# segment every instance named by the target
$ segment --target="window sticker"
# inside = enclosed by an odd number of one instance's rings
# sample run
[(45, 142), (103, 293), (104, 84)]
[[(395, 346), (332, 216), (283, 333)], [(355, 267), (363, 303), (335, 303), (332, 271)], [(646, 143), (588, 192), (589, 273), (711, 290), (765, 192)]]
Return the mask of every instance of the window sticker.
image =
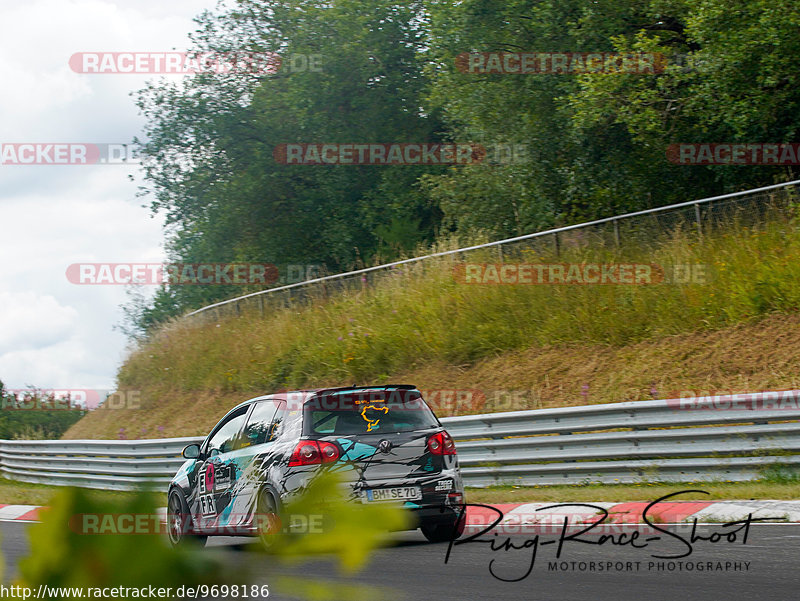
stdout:
[[(378, 413), (388, 414), (389, 407), (385, 405), (377, 405), (373, 403), (384, 403), (386, 399), (374, 399), (369, 401), (355, 401), (357, 404), (364, 405), (361, 410), (360, 414), (364, 420), (368, 425), (367, 431), (369, 432), (378, 427), (380, 417), (375, 416)], [(374, 413), (371, 414), (372, 419), (366, 414), (371, 409)]]

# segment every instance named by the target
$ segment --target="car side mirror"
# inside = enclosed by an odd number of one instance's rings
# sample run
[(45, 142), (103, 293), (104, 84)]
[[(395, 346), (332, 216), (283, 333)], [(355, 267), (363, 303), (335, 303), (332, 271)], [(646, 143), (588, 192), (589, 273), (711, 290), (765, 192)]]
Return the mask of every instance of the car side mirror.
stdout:
[(197, 444), (190, 444), (185, 447), (182, 452), (182, 456), (187, 459), (195, 459), (199, 457), (200, 453), (200, 446)]

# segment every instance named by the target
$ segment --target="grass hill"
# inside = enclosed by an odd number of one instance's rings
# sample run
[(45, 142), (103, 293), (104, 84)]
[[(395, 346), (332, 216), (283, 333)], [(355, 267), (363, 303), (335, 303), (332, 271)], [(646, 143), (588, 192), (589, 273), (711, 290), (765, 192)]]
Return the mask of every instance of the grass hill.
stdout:
[[(578, 239), (562, 244), (558, 255), (541, 247), (520, 249), (504, 261), (534, 264), (652, 264), (667, 275), (665, 281), (646, 285), (612, 284), (493, 285), (463, 283), (463, 265), (453, 256), (399, 269), (365, 288), (289, 307), (271, 306), (264, 316), (247, 312), (238, 317), (168, 324), (129, 355), (118, 373), (118, 389), (139, 392), (142, 400), (139, 408), (96, 410), (68, 430), (66, 438), (147, 438), (205, 433), (230, 406), (246, 398), (278, 389), (390, 382), (414, 383), (424, 390), (481, 390), (486, 400), (484, 404), (454, 403), (447, 392), (434, 402), (440, 415), (661, 398), (685, 393), (800, 388), (800, 223), (792, 211), (775, 214), (755, 227), (735, 223), (701, 236), (682, 229), (642, 244), (588, 245)], [(495, 252), (483, 251), (467, 257), (471, 263), (496, 262)], [(676, 277), (690, 271), (696, 277)]]

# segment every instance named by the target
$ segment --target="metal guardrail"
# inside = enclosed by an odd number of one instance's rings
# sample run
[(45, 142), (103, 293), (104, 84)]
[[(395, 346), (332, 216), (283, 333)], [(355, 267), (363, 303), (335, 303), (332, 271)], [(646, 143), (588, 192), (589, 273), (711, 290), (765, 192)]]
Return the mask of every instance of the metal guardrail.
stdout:
[[(465, 482), (468, 486), (577, 484), (590, 482), (619, 483), (649, 481), (741, 481), (759, 479), (767, 469), (800, 470), (800, 390), (743, 395), (631, 402), (442, 418), (442, 422), (456, 441)], [(164, 488), (183, 461), (179, 453), (185, 445), (203, 440), (201, 436), (181, 438), (129, 441), (0, 441), (0, 471), (8, 478), (28, 482), (124, 490), (128, 490), (149, 482)]]
[(399, 267), (453, 255), (460, 256), (470, 252), (493, 248), (497, 249), (502, 260), (504, 249), (512, 250), (522, 244), (533, 244), (552, 239), (557, 254), (561, 244), (560, 237), (577, 231), (596, 232), (608, 228), (608, 237), (618, 245), (625, 234), (620, 224), (640, 221), (651, 218), (657, 222), (661, 219), (660, 230), (668, 220), (674, 224), (687, 222), (701, 234), (705, 226), (713, 222), (715, 207), (745, 201), (749, 196), (759, 205), (764, 205), (763, 200), (774, 199), (773, 193), (786, 193), (789, 188), (800, 184), (800, 179), (788, 182), (732, 193), (633, 212), (533, 233), (452, 250), (438, 252), (366, 268), (315, 278), (300, 282), (266, 289), (207, 305), (184, 315), (182, 319), (189, 320), (206, 315), (212, 310), (218, 319), (222, 314), (220, 310), (231, 309), (235, 315), (241, 315), (241, 304), (253, 301), (259, 302), (260, 313), (264, 316), (264, 299), (273, 296), (282, 296), (285, 302), (292, 302), (293, 294), (316, 289), (327, 291), (326, 286), (353, 280), (367, 281), (367, 277)]
[(459, 459), (465, 479), (469, 486), (574, 484), (591, 482), (626, 483), (649, 481), (744, 481), (761, 478), (767, 469), (794, 470), (800, 467), (800, 390), (743, 395), (632, 402), (446, 418), (442, 420), (457, 440)]
[(126, 441), (103, 440), (45, 441), (13, 440), (0, 440), (0, 473), (13, 480), (54, 485), (71, 485), (89, 488), (120, 490), (130, 490), (149, 484), (165, 488), (184, 460), (180, 455), (183, 447), (193, 442), (203, 441), (202, 436), (181, 438)]

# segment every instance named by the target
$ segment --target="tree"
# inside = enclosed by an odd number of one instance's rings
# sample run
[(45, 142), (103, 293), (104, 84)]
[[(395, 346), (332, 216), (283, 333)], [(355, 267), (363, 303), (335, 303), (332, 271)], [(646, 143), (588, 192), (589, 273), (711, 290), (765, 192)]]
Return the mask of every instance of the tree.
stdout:
[[(282, 144), (323, 142), (340, 143), (435, 142), (442, 127), (436, 113), (421, 110), (425, 81), (418, 62), (421, 3), (378, 2), (367, 5), (349, 0), (330, 2), (243, 0), (231, 12), (202, 15), (194, 42), (198, 52), (278, 53), (285, 59), (282, 68), (270, 74), (236, 71), (226, 74), (199, 74), (180, 85), (150, 84), (139, 96), (139, 106), (149, 122), (141, 149), (152, 210), (167, 214), (169, 259), (185, 263), (210, 262), (319, 263), (334, 271), (353, 267), (361, 257), (369, 260), (379, 252), (385, 258), (434, 238), (442, 215), (416, 184), (420, 173), (440, 171), (440, 167), (398, 166), (330, 166), (285, 165), (277, 162), (273, 152)], [(162, 318), (162, 310), (177, 312), (252, 289), (227, 286), (172, 286), (159, 291), (145, 321)], [(321, 56), (321, 70), (292, 70), (295, 57)]]

